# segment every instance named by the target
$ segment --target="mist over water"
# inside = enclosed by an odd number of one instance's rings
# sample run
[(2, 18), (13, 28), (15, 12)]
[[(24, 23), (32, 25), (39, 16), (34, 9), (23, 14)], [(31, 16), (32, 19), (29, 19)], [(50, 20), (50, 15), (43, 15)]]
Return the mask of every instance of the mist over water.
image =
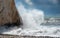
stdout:
[[(18, 8), (19, 14), (22, 18), (23, 22), (23, 26), (21, 27), (24, 29), (18, 28), (14, 28), (9, 30), (5, 32), (3, 32), (3, 34), (7, 34), (18, 35), (24, 35), (37, 36), (49, 36), (60, 37), (60, 28), (58, 24), (58, 26), (53, 24), (49, 25), (49, 24), (44, 25), (44, 23), (42, 26), (42, 24), (44, 21), (44, 11), (35, 9), (27, 9), (21, 4)], [(6, 28), (6, 30), (7, 30), (7, 29)]]

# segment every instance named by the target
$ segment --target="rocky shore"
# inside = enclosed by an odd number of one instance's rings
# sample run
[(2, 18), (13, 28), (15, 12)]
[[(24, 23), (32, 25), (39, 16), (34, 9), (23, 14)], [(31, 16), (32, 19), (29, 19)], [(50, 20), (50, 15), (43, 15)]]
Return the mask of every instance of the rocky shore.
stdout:
[(1, 34), (0, 33), (0, 38), (60, 38), (60, 37), (56, 37), (44, 36), (23, 36), (13, 35)]

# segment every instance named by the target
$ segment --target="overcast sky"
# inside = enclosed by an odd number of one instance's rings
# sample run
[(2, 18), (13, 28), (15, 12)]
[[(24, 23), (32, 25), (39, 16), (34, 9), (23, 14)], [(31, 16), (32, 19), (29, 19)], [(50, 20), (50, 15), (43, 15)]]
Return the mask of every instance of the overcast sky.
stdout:
[(18, 9), (18, 6), (22, 5), (22, 7), (23, 5), (25, 9), (36, 9), (44, 11), (45, 17), (60, 17), (60, 0), (15, 0), (15, 2)]

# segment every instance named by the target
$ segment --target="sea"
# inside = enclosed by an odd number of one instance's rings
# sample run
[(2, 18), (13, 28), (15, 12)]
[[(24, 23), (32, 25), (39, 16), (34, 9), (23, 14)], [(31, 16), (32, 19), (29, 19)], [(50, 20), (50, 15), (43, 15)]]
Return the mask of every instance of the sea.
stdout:
[[(25, 13), (24, 13), (21, 15), (23, 23), (23, 26), (18, 28), (16, 27), (11, 27), (7, 29), (6, 27), (1, 27), (0, 29), (0, 33), (5, 34), (17, 35), (26, 36), (47, 36), (56, 37), (60, 37), (60, 22), (45, 22), (46, 20), (44, 18), (44, 12), (40, 11), (38, 13), (34, 12), (38, 10), (33, 9), (33, 12)], [(55, 19), (52, 19), (48, 18), (51, 19), (47, 21), (53, 20)], [(32, 10), (31, 9), (31, 11), (32, 11)]]

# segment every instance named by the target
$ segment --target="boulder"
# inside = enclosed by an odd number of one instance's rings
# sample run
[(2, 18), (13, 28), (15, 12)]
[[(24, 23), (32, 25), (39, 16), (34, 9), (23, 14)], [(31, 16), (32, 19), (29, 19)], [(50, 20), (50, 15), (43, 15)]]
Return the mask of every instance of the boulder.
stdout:
[(21, 25), (22, 25), (22, 19), (18, 13), (18, 12), (15, 6), (14, 0), (0, 0), (0, 26), (6, 25), (10, 25), (8, 26), (13, 25), (18, 25), (16, 26)]

